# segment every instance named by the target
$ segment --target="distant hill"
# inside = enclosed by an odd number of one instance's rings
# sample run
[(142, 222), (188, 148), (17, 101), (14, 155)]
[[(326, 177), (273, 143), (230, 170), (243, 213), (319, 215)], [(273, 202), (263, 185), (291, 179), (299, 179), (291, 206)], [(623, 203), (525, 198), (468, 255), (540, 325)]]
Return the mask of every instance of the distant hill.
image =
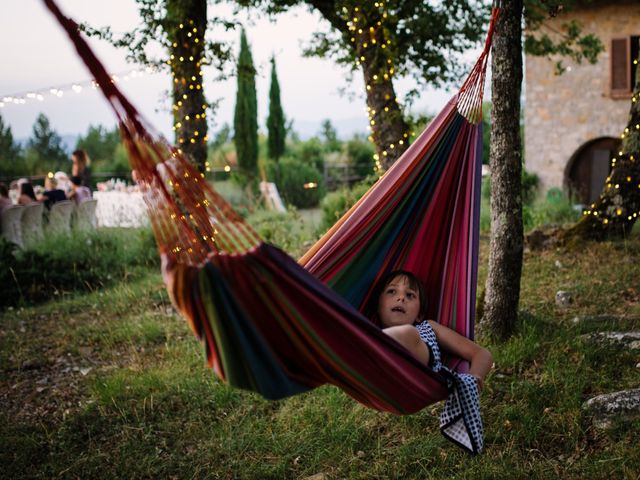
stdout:
[[(331, 119), (332, 124), (336, 130), (340, 139), (345, 140), (349, 139), (356, 133), (367, 134), (367, 118), (363, 116), (336, 120)], [(298, 134), (301, 139), (305, 140), (315, 136), (319, 136), (321, 131), (321, 126), (324, 119), (311, 121), (293, 119), (293, 130)]]

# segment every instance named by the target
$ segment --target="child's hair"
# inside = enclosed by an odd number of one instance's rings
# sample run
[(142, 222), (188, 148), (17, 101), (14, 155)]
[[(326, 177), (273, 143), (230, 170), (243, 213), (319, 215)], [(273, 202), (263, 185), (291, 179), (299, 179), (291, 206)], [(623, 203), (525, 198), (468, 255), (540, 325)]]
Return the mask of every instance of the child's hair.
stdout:
[(403, 270), (396, 270), (386, 274), (378, 281), (373, 290), (372, 294), (365, 310), (365, 314), (376, 323), (380, 323), (377, 313), (379, 300), (386, 287), (394, 280), (399, 277), (403, 277), (407, 280), (409, 287), (417, 292), (420, 303), (420, 307), (418, 315), (420, 320), (424, 320), (426, 316), (427, 304), (427, 297), (422, 282), (411, 272)]
[(72, 183), (76, 186), (81, 186), (82, 184), (82, 178), (79, 176), (72, 176), (70, 179)]
[(8, 197), (9, 193), (7, 187), (4, 183), (0, 182), (0, 196), (4, 197)]

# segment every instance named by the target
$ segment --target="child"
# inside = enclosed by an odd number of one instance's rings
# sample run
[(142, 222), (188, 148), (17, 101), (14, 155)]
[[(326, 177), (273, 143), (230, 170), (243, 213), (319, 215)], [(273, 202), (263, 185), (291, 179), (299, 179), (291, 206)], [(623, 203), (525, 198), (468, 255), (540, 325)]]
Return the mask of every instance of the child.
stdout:
[(474, 375), (479, 389), (482, 389), (483, 379), (492, 367), (493, 361), (491, 353), (455, 331), (433, 321), (425, 319), (427, 302), (421, 282), (412, 273), (404, 271), (395, 271), (382, 278), (378, 284), (372, 298), (377, 299), (376, 319), (380, 322), (384, 332), (402, 345), (421, 362), (437, 370), (440, 368), (440, 353), (437, 347), (470, 362), (469, 374)]
[(82, 179), (78, 176), (72, 176), (71, 179), (72, 186), (72, 190), (68, 197), (70, 200), (74, 200), (77, 204), (81, 203), (92, 198), (91, 190), (87, 187), (82, 184)]

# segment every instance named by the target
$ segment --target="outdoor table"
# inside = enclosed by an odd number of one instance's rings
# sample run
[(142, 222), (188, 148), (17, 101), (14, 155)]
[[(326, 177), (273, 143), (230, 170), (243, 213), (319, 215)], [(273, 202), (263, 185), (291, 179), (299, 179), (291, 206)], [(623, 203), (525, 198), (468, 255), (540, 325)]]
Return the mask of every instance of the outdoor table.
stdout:
[(98, 227), (125, 227), (129, 228), (145, 226), (149, 224), (146, 206), (141, 192), (111, 191), (97, 191), (93, 193), (93, 198), (98, 200), (96, 211), (96, 216)]

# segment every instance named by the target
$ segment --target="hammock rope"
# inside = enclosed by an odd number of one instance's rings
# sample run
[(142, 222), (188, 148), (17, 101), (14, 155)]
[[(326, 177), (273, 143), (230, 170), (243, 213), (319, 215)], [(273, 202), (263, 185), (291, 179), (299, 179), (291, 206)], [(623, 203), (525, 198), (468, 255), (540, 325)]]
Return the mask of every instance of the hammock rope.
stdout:
[[(254, 231), (209, 184), (180, 151), (155, 132), (113, 82), (78, 31), (77, 23), (63, 15), (52, 0), (43, 0), (69, 36), (118, 117), (122, 138), (143, 194), (160, 251), (177, 265), (169, 292), (174, 303), (205, 346), (208, 364), (220, 378), (232, 385), (257, 392), (268, 398), (282, 398), (328, 383), (338, 386), (358, 401), (373, 408), (394, 413), (412, 413), (448, 396), (447, 379), (420, 363), (360, 312), (368, 302), (374, 282), (391, 269), (405, 268), (419, 275), (429, 293), (428, 315), (472, 339), (477, 265), (482, 98), (488, 53), (498, 12), (495, 8), (484, 49), (464, 85), (406, 152), (336, 225), (298, 263), (277, 248), (264, 243)], [(465, 363), (453, 358), (449, 364), (464, 372)]]

